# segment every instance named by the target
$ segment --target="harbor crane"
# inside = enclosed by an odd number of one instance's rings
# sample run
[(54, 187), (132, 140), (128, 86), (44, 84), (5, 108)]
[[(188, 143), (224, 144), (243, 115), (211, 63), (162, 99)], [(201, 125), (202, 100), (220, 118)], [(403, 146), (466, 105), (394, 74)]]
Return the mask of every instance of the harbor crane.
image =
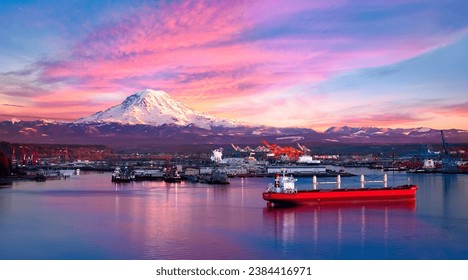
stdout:
[(235, 151), (240, 152), (252, 152), (255, 150), (251, 148), (252, 147), (247, 146), (244, 148), (242, 148), (231, 143), (231, 145)]
[(298, 146), (300, 150), (304, 152), (305, 153), (309, 153), (311, 150), (305, 146), (300, 144), (301, 143), (297, 143)]
[(300, 150), (296, 149), (292, 147), (282, 147), (278, 145), (274, 144), (271, 144), (266, 141), (262, 139), (261, 141), (270, 151), (275, 157), (279, 157), (285, 155), (291, 160), (297, 160), (300, 156), (304, 154), (304, 152)]

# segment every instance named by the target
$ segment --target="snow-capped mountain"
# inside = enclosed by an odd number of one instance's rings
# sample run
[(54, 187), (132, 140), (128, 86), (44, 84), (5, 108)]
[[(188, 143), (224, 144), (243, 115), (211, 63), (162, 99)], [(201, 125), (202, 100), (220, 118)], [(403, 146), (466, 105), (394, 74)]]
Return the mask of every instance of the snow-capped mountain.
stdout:
[[(217, 118), (213, 116), (196, 111), (177, 101), (163, 91), (157, 91), (148, 89), (129, 96), (120, 104), (106, 110), (73, 122), (27, 121), (12, 120), (0, 122), (0, 140), (18, 143), (80, 144), (103, 145), (121, 150), (144, 151), (165, 151), (203, 149), (214, 146), (221, 147), (229, 144), (258, 146), (262, 140), (280, 145), (313, 145), (317, 146), (359, 144), (404, 144), (441, 143), (441, 131), (424, 127), (416, 128), (398, 129), (370, 127), (332, 127), (321, 133), (309, 128), (281, 128), (241, 123)], [(468, 131), (455, 129), (443, 130), (448, 143), (468, 143)]]
[(98, 112), (90, 116), (78, 120), (77, 123), (101, 123), (138, 124), (160, 126), (166, 124), (174, 124), (180, 126), (185, 126), (192, 125), (201, 128), (210, 130), (211, 128), (220, 126), (225, 127), (232, 127), (238, 124), (237, 122), (217, 118), (207, 114), (195, 111), (180, 102), (173, 99), (170, 95), (163, 91), (156, 91), (151, 89), (147, 89), (134, 94), (128, 97), (120, 104), (103, 111)]

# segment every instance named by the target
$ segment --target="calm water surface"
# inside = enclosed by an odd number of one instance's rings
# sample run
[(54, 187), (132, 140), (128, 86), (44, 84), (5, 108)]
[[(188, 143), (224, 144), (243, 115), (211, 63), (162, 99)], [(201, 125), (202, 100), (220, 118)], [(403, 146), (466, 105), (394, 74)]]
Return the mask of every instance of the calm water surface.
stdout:
[[(272, 178), (235, 178), (228, 187), (189, 183), (169, 184), (162, 182), (136, 182), (125, 184), (114, 184), (110, 182), (110, 173), (86, 173), (68, 180), (39, 182), (18, 182), (10, 189), (0, 189), (0, 259), (217, 259), (468, 259), (468, 175), (458, 175), (389, 173), (390, 185), (404, 184), (408, 177), (419, 186), (416, 204), (301, 207), (283, 209), (267, 208), (260, 195)], [(377, 179), (382, 173), (365, 169), (349, 169), (356, 174), (367, 173), (367, 179)], [(343, 178), (343, 186), (359, 186), (359, 177)], [(311, 188), (311, 178), (299, 178), (299, 188)]]

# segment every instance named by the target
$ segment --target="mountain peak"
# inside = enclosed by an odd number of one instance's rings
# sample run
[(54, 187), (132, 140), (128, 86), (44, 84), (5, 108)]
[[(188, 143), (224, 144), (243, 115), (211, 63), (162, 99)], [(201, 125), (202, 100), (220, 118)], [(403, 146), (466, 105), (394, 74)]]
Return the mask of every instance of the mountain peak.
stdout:
[(169, 94), (162, 90), (158, 90), (146, 89), (144, 90), (136, 93), (130, 96), (130, 97), (133, 96), (139, 97), (141, 99), (165, 99), (172, 99)]
[(233, 127), (235, 123), (227, 120), (217, 119), (213, 116), (198, 112), (175, 100), (168, 94), (164, 91), (160, 90), (145, 89), (127, 97), (121, 104), (114, 106), (104, 111), (78, 120), (77, 122), (100, 123), (105, 123), (112, 122), (124, 124), (141, 124), (157, 126), (165, 124), (173, 124), (181, 126), (193, 125), (200, 128), (209, 129), (214, 126), (224, 126)]
[(135, 94), (142, 96), (151, 95), (155, 96), (162, 95), (168, 96), (168, 95), (165, 91), (161, 90), (146, 89), (142, 91)]
[(124, 107), (128, 108), (130, 107), (156, 111), (156, 113), (160, 113), (164, 112), (169, 113), (174, 113), (170, 111), (177, 111), (177, 113), (194, 113), (194, 111), (183, 104), (175, 100), (168, 94), (164, 91), (160, 90), (145, 89), (144, 91), (138, 92), (126, 98), (122, 104)]

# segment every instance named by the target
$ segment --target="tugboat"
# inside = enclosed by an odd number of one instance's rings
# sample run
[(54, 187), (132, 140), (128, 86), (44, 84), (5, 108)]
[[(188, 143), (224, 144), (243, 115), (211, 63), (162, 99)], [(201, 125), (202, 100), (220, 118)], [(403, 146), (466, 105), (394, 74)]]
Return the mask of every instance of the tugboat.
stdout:
[[(296, 179), (291, 176), (289, 177), (285, 176), (285, 170), (282, 176), (276, 173), (274, 183), (270, 184), (262, 194), (263, 199), (268, 202), (268, 206), (284, 206), (307, 205), (333, 204), (354, 203), (373, 203), (402, 202), (415, 201), (416, 197), (417, 186), (411, 184), (394, 187), (372, 188), (348, 188), (326, 189), (298, 190), (295, 186)], [(337, 183), (340, 183), (340, 179), (338, 179)]]
[(47, 178), (43, 173), (37, 173), (34, 178), (35, 181), (40, 182), (44, 182), (48, 179)]
[(167, 167), (163, 179), (166, 183), (176, 183), (181, 182), (182, 179), (176, 168), (172, 167)]
[(207, 182), (210, 184), (218, 184), (223, 185), (230, 184), (230, 180), (227, 173), (220, 170), (216, 170), (216, 168), (211, 175), (211, 177), (209, 181)]
[(123, 171), (119, 166), (118, 168), (117, 166), (112, 175), (112, 179), (111, 180), (112, 182), (121, 183), (131, 182), (134, 178), (133, 174), (132, 173), (128, 168), (124, 168)]
[(200, 183), (212, 184), (219, 185), (225, 185), (230, 184), (230, 180), (228, 176), (227, 172), (224, 171), (220, 169), (214, 168), (211, 174), (203, 174), (199, 175), (196, 181)]

